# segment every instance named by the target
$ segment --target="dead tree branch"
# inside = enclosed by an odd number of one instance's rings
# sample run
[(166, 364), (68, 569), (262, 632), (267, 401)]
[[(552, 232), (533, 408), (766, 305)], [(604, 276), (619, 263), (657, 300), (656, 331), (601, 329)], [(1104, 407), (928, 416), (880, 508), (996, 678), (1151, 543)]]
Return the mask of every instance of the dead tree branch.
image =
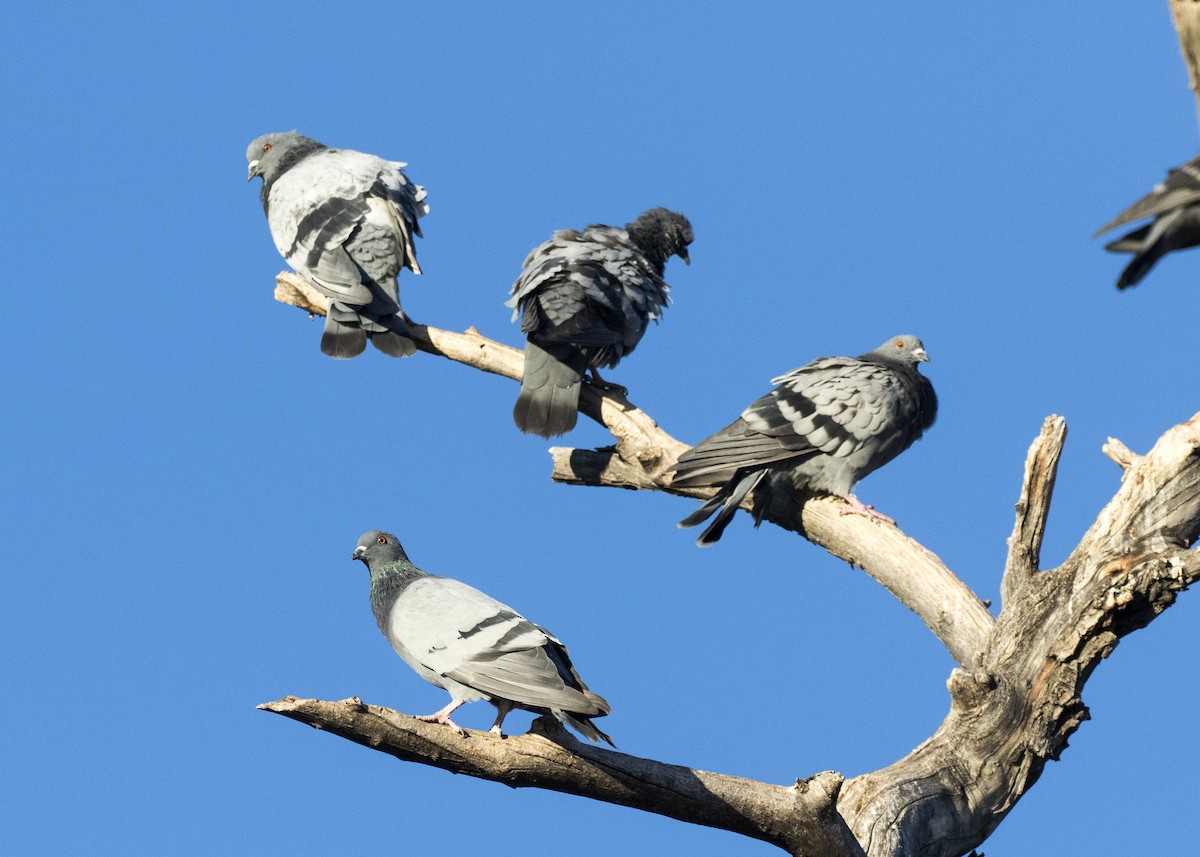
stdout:
[[(778, 499), (765, 519), (804, 537), (871, 575), (925, 622), (961, 666), (972, 667), (977, 663), (995, 621), (980, 599), (930, 551), (902, 533), (898, 527), (842, 513), (849, 505), (837, 498), (796, 496)], [(662, 430), (653, 419), (618, 393), (585, 386), (581, 396), (581, 411), (608, 429), (617, 444), (597, 451), (553, 447), (553, 480), (575, 484), (661, 491), (687, 497), (708, 497), (713, 491), (675, 489), (664, 472), (688, 447)], [(523, 352), (486, 338), (473, 329), (460, 334), (412, 324), (412, 337), (420, 350), (515, 380), (521, 377)], [(315, 314), (326, 312), (325, 299), (295, 274), (280, 273), (275, 298)]]
[[(834, 772), (822, 772), (788, 787), (692, 770), (584, 745), (541, 718), (529, 735), (502, 739), (473, 731), (467, 736), (356, 700), (333, 703), (291, 697), (261, 706), (394, 756), (516, 786), (547, 788), (629, 806), (770, 841), (792, 854), (957, 857), (982, 844), (1089, 715), (1080, 695), (1087, 679), (1123, 636), (1149, 623), (1200, 577), (1200, 551), (1191, 547), (1200, 534), (1200, 413), (1166, 432), (1151, 451), (1139, 457), (1111, 438), (1104, 451), (1125, 469), (1121, 486), (1060, 568), (1042, 571), (1038, 561), (1066, 427), (1061, 417), (1048, 417), (1027, 456), (1002, 585), (1003, 609), (997, 620), (936, 556), (892, 526), (842, 514), (843, 502), (833, 498), (793, 497), (776, 503), (766, 518), (864, 569), (925, 621), (961, 665), (949, 676), (950, 712), (935, 734), (902, 760), (844, 783)], [(657, 490), (684, 496), (704, 494), (676, 489), (663, 473), (686, 447), (621, 396), (586, 387), (580, 408), (614, 434), (615, 446), (597, 450), (553, 448), (554, 479), (574, 484)], [(520, 377), (522, 353), (470, 331), (460, 335), (415, 324), (413, 334), (421, 350), (513, 379)], [(323, 299), (313, 300), (287, 274), (280, 276), (279, 300), (323, 313)]]
[(665, 815), (678, 820), (728, 830), (775, 844), (792, 854), (816, 855), (862, 855), (851, 832), (833, 808), (843, 777), (829, 771), (785, 787), (640, 758), (580, 743), (551, 718), (537, 718), (529, 734), (503, 737), (467, 729), (465, 739), (450, 729), (354, 699), (333, 702), (289, 697), (259, 706), (399, 758), (502, 783), (515, 788), (536, 787), (568, 793)]
[[(1009, 570), (1018, 577), (1007, 583), (1004, 607), (979, 668), (955, 670), (949, 681), (951, 711), (935, 735), (896, 764), (846, 782), (838, 806), (868, 854), (962, 854), (980, 844), (1038, 778), (1047, 760), (1059, 758), (1070, 736), (1089, 715), (1080, 695), (1088, 676), (1124, 635), (1141, 628), (1173, 603), (1176, 595), (1200, 578), (1200, 552), (1190, 548), (1200, 531), (1200, 414), (1167, 432), (1147, 455), (1139, 459), (1075, 551), (1061, 567), (1046, 572), (1013, 557), (1035, 552), (1016, 550), (1010, 555)], [(1038, 485), (1048, 499), (1063, 427), (1052, 417), (1035, 443), (1027, 463), (1025, 486)], [(1014, 548), (1029, 512), (1019, 506)]]

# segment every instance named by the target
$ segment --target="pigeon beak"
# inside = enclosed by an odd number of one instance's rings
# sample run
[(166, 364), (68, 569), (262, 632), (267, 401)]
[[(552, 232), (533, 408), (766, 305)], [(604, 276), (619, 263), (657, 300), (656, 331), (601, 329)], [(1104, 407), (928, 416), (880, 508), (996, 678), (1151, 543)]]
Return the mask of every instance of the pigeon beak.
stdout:
[(688, 252), (686, 248), (682, 248), (677, 251), (677, 255), (683, 260), (686, 265), (690, 266), (690, 260)]
[(258, 170), (259, 160), (256, 159), (249, 162), (247, 181), (252, 180), (255, 176), (259, 174)]
[(913, 356), (920, 362), (930, 362), (930, 359), (926, 351), (922, 348), (919, 348), (913, 352)]
[(351, 560), (363, 560), (366, 548), (362, 546), (358, 546), (354, 551), (351, 556)]

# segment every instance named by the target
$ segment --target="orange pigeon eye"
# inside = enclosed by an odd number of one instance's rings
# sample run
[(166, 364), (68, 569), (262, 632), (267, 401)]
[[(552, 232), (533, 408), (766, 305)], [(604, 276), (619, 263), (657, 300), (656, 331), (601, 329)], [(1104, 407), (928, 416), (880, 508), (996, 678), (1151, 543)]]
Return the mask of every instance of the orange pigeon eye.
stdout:
[(905, 344), (903, 340), (897, 340), (895, 344), (896, 344), (896, 347), (901, 349), (905, 347)]
[(377, 538), (377, 542), (379, 545), (383, 545), (387, 544), (387, 540), (385, 536), (381, 536)]
[(270, 143), (265, 143), (263, 146), (263, 153), (266, 153), (270, 151), (272, 147)]

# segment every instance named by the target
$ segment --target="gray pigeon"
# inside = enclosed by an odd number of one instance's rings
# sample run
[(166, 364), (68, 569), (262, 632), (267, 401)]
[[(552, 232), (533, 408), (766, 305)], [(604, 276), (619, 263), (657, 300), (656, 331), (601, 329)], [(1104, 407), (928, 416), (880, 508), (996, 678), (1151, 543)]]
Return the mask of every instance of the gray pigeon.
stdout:
[(696, 543), (705, 547), (717, 541), (747, 494), (754, 490), (753, 516), (758, 527), (770, 504), (773, 491), (789, 489), (844, 497), (855, 512), (892, 522), (850, 493), (857, 482), (904, 451), (934, 423), (938, 403), (930, 381), (917, 371), (917, 363), (930, 360), (919, 338), (905, 334), (888, 340), (875, 350), (859, 357), (823, 357), (772, 380), (778, 386), (749, 406), (735, 422), (685, 452), (674, 466), (673, 485), (685, 487), (720, 485), (718, 493), (678, 525), (690, 528), (717, 514)]
[(520, 430), (547, 438), (570, 431), (576, 424), (581, 381), (588, 368), (592, 370), (592, 382), (603, 389), (624, 389), (603, 381), (596, 370), (598, 366), (614, 367), (637, 346), (651, 319), (657, 322), (668, 301), (669, 286), (663, 279), (666, 260), (676, 254), (689, 264), (688, 247), (694, 238), (690, 222), (682, 215), (660, 207), (646, 211), (624, 228), (593, 224), (581, 232), (562, 229), (530, 253), (505, 305), (514, 308), (513, 321), (520, 315), (521, 329), (527, 336), (522, 387), (512, 415)]
[(425, 189), (409, 180), (401, 169), (407, 165), (352, 150), (331, 148), (295, 132), (267, 134), (254, 140), (247, 149), (248, 179), (262, 176), (262, 202), (276, 247), (292, 267), (330, 300), (320, 350), (334, 358), (351, 358), (363, 353), (367, 339), (389, 356), (403, 357), (416, 351), (400, 303), (397, 276), (403, 267), (420, 274), (412, 238), (421, 235), (417, 220), (428, 212)]
[(1107, 251), (1134, 254), (1133, 258), (1122, 273), (1117, 283), (1118, 290), (1128, 288), (1138, 284), (1161, 258), (1171, 252), (1200, 245), (1200, 155), (1183, 166), (1170, 170), (1167, 178), (1149, 193), (1095, 233), (1093, 238), (1124, 224), (1150, 217), (1154, 218), (1151, 222), (1105, 245)]
[(452, 701), (438, 712), (416, 719), (448, 725), (460, 733), (464, 731), (450, 720), (450, 714), (467, 701), (486, 699), (499, 709), (491, 731), (499, 735), (504, 718), (514, 707), (550, 715), (596, 743), (613, 741), (590, 721), (611, 712), (608, 702), (587, 688), (573, 666), (566, 648), (550, 633), (489, 596), (459, 581), (425, 573), (412, 564), (394, 535), (373, 529), (363, 534), (351, 558), (365, 562), (370, 572), (370, 600), (377, 624), (396, 652), (424, 679), (450, 692)]

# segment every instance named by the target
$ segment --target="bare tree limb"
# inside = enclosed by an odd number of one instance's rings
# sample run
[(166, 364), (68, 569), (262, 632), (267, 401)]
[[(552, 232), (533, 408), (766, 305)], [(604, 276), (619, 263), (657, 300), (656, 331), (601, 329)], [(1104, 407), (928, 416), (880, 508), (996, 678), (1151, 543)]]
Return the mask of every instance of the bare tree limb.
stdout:
[[(779, 497), (765, 516), (768, 521), (804, 537), (872, 576), (926, 623), (958, 663), (968, 667), (976, 665), (995, 620), (979, 598), (930, 551), (902, 533), (898, 527), (843, 512), (850, 507), (839, 498)], [(616, 392), (583, 387), (580, 410), (609, 430), (616, 440), (615, 446), (597, 450), (552, 447), (554, 480), (568, 483), (662, 491), (682, 496), (707, 498), (713, 491), (675, 489), (664, 472), (688, 447), (662, 430), (653, 419)], [(459, 334), (413, 324), (410, 332), (420, 350), (513, 379), (521, 378), (523, 352), (483, 337), (475, 329)], [(318, 315), (326, 311), (325, 299), (298, 276), (284, 272), (277, 277), (276, 299)]]
[(1127, 448), (1119, 439), (1109, 437), (1102, 447), (1102, 452), (1123, 470), (1127, 471), (1139, 461), (1140, 457)]
[(672, 765), (581, 744), (551, 718), (538, 718), (527, 735), (502, 737), (467, 729), (465, 738), (439, 724), (426, 723), (386, 708), (365, 704), (356, 698), (335, 702), (289, 697), (259, 706), (399, 758), (502, 783), (515, 788), (536, 787), (585, 796), (767, 841), (793, 854), (836, 857), (864, 853), (834, 808), (843, 777), (828, 771), (787, 787)]
[[(1057, 759), (1088, 714), (1080, 696), (1087, 679), (1123, 636), (1144, 626), (1173, 603), (1177, 593), (1200, 579), (1200, 551), (1192, 546), (1200, 535), (1200, 413), (1166, 432), (1148, 453), (1139, 457), (1111, 439), (1104, 451), (1125, 469), (1122, 484), (1061, 567), (1041, 572), (1039, 556), (1066, 426), (1060, 417), (1049, 417), (1028, 453), (1003, 579), (1004, 608), (997, 620), (933, 554), (892, 526), (845, 514), (837, 498), (783, 497), (774, 502), (766, 518), (866, 570), (926, 622), (961, 664), (949, 678), (950, 712), (935, 734), (902, 760), (844, 783), (829, 771), (785, 787), (692, 770), (582, 745), (551, 722), (536, 720), (533, 734), (502, 739), (475, 732), (466, 737), (354, 699), (336, 703), (290, 698), (260, 706), (402, 758), (513, 785), (543, 787), (625, 805), (770, 841), (792, 854), (955, 857), (981, 844), (1038, 778), (1047, 760)], [(686, 448), (620, 395), (584, 389), (580, 407), (612, 432), (617, 444), (601, 450), (552, 449), (555, 480), (577, 484), (657, 490), (691, 497), (705, 494), (674, 488), (664, 472)], [(521, 371), (521, 353), (472, 331), (460, 334), (414, 325), (419, 349), (514, 379)], [(317, 311), (298, 290), (280, 299)]]
[(845, 783), (838, 806), (869, 855), (921, 854), (954, 857), (980, 844), (1038, 777), (1047, 759), (1058, 759), (1072, 733), (1089, 715), (1080, 697), (1084, 684), (1101, 659), (1110, 655), (1121, 637), (1142, 627), (1174, 602), (1176, 594), (1200, 579), (1200, 551), (1189, 549), (1200, 533), (1200, 414), (1168, 431), (1147, 455), (1140, 458), (1071, 556), (1060, 568), (1036, 574), (1020, 587), (1012, 587), (979, 669), (954, 671), (950, 679), (951, 711), (936, 734), (898, 763)]
[(1000, 588), (1003, 605), (1007, 605), (1039, 570), (1040, 552), (1055, 482), (1058, 463), (1066, 436), (1066, 421), (1056, 415), (1046, 418), (1040, 434), (1028, 452), (1020, 497), (1016, 505), (1017, 517), (1013, 532), (1009, 540), (1009, 553)]
[(1068, 566), (1091, 553), (1120, 556), (1191, 545), (1200, 533), (1200, 467), (1193, 466), (1200, 442), (1200, 412), (1188, 421), (1171, 429), (1160, 438), (1150, 452), (1136, 460), (1126, 472), (1118, 493), (1100, 514), (1067, 561)]

